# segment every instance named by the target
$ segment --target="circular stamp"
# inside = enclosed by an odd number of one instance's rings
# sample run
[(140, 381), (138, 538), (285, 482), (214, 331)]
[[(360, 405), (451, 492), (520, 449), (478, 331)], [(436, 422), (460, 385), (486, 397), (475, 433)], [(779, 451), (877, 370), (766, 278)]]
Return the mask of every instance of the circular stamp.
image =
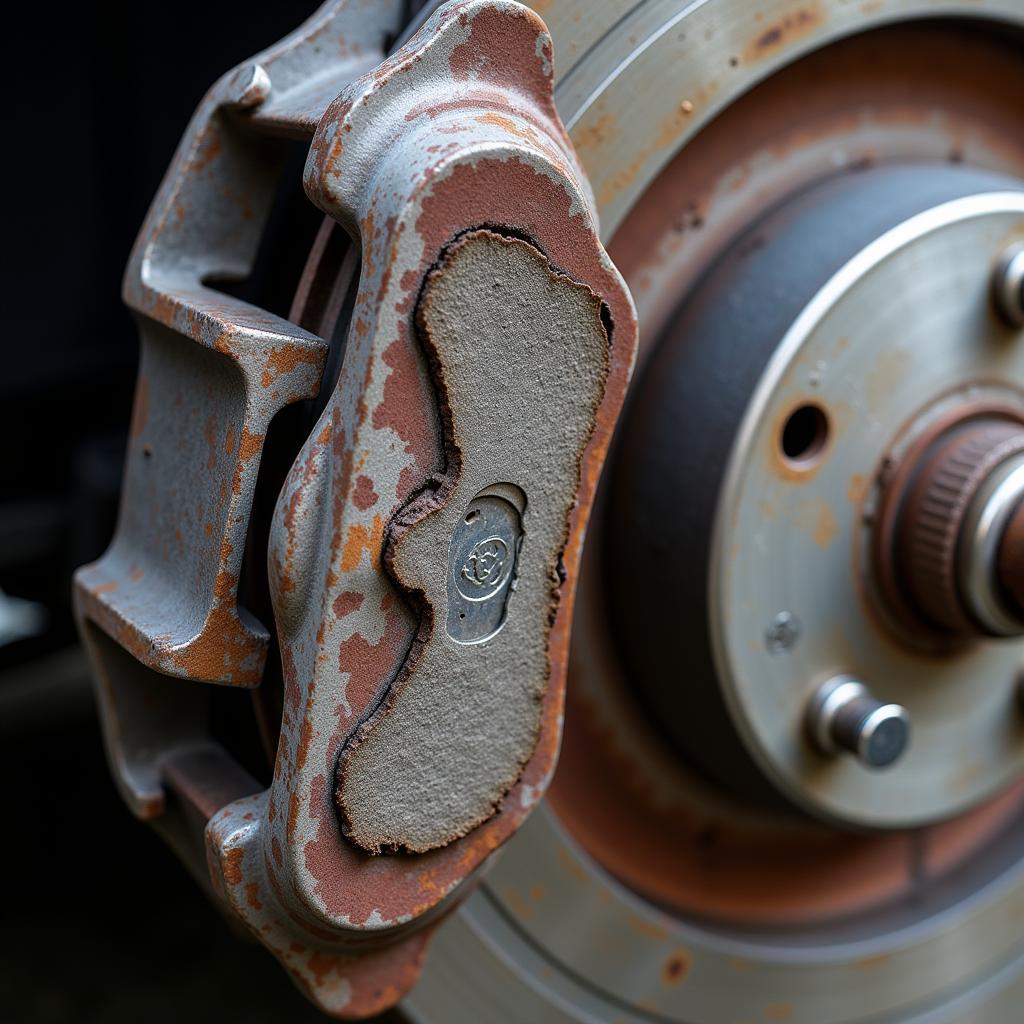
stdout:
[(500, 592), (511, 568), (512, 562), (508, 545), (504, 539), (498, 536), (491, 536), (476, 543), (465, 560), (458, 574), (456, 585), (462, 596), (471, 601), (486, 601)]

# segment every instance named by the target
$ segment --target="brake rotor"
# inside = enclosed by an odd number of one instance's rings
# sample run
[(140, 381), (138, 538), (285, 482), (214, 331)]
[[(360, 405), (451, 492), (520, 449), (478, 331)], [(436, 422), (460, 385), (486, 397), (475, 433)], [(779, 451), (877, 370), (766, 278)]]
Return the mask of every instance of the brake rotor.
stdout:
[[(863, 12), (844, 24), (832, 8), (761, 15), (756, 35), (729, 34), (740, 7), (710, 3), (655, 23), (633, 11), (571, 68), (560, 67), (559, 104), (585, 99), (582, 112), (565, 116), (604, 209), (602, 227), (639, 307), (642, 345), (637, 374), (589, 534), (576, 612), (563, 750), (550, 796), (445, 933), (409, 1006), (417, 1020), (445, 1019), (467, 1004), (508, 1020), (851, 1021), (1013, 1020), (1018, 988), (1021, 829), (1020, 730), (1015, 694), (1019, 644), (971, 639), (965, 665), (959, 641), (927, 629), (905, 630), (874, 566), (872, 516), (884, 496), (883, 475), (946, 407), (1021, 408), (1015, 334), (986, 294), (995, 265), (1023, 229), (1019, 201), (1024, 162), (1013, 95), (1020, 86), (1019, 10), (983, 11), (1002, 22), (923, 21), (913, 5)], [(947, 214), (969, 233), (987, 223), (965, 284), (963, 238), (922, 229), (922, 246), (950, 245), (957, 301), (920, 313), (908, 305), (907, 279), (878, 295), (849, 295), (850, 330), (819, 324), (828, 353), (778, 344), (804, 304), (863, 246), (957, 196), (1017, 192), (991, 213)], [(848, 754), (821, 754), (807, 734), (804, 717), (817, 688), (845, 673), (870, 678), (876, 699), (909, 705), (911, 743), (890, 769), (870, 769)], [(790, 254), (774, 253), (764, 237), (766, 215), (787, 226), (814, 193), (862, 189), (865, 202), (854, 215), (821, 199)], [(794, 793), (742, 734), (740, 713), (794, 753), (793, 771), (811, 773), (806, 789)], [(718, 704), (725, 671), (716, 629), (733, 635), (752, 697), (769, 702), (757, 711)], [(892, 807), (888, 821), (869, 805), (827, 807), (846, 779)], [(765, 251), (761, 269), (716, 288), (708, 269)], [(782, 449), (785, 426), (807, 397), (826, 419), (797, 429), (795, 458)], [(894, 190), (907, 205), (871, 225), (889, 173), (911, 176)], [(737, 314), (714, 338), (694, 329), (692, 307)], [(922, 373), (942, 358), (943, 336), (967, 358), (941, 382)], [(715, 611), (716, 559), (735, 565), (728, 606)], [(931, 807), (897, 781), (906, 771), (935, 788)], [(880, 648), (887, 680), (877, 680), (864, 661), (867, 637)], [(827, 265), (820, 250), (859, 230), (863, 236)], [(938, 267), (919, 297), (950, 293)], [(821, 664), (793, 668), (792, 635), (799, 658), (817, 648)], [(898, 257), (919, 268), (932, 261), (909, 244)], [(615, 71), (603, 78), (585, 62), (599, 51)], [(794, 688), (793, 700), (769, 718), (780, 686)], [(970, 734), (969, 713), (988, 720), (991, 736)], [(863, 466), (836, 450), (839, 443), (863, 446)], [(747, 516), (716, 528), (716, 508)], [(878, 320), (882, 307), (897, 318), (896, 333)], [(557, 4), (544, 11), (558, 40)], [(461, 981), (468, 956), (474, 982)]]

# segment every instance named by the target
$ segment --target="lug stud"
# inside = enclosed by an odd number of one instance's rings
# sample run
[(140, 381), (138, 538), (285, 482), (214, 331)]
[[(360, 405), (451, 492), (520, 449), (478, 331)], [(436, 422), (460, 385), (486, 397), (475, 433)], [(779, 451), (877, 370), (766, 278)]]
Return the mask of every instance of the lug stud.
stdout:
[(1024, 244), (1018, 243), (1010, 248), (999, 261), (993, 280), (993, 291), (997, 307), (1006, 320), (1016, 327), (1024, 326)]
[(807, 719), (808, 730), (816, 746), (824, 753), (833, 755), (845, 752), (854, 755), (865, 767), (878, 769), (890, 766), (903, 754), (909, 742), (910, 720), (907, 710), (898, 704), (885, 704), (876, 700), (862, 683), (849, 676), (837, 676), (824, 683), (816, 692), (808, 706)]

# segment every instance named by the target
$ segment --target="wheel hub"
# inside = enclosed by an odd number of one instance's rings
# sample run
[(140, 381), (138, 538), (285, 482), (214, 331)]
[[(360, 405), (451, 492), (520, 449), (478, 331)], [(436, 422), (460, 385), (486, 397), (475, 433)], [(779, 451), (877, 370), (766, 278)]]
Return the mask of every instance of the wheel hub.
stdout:
[(952, 412), (952, 419), (924, 431), (881, 495), (877, 544), (877, 572), (883, 590), (890, 595), (894, 613), (906, 622), (911, 637), (926, 642), (955, 637), (1015, 637), (1024, 632), (1017, 537), (1021, 512), (1024, 427), (1019, 411), (1009, 407), (986, 412), (970, 407)]
[[(1021, 444), (1022, 395), (996, 382), (1022, 379), (1024, 356), (990, 299), (993, 269), (1024, 208), (1017, 184), (952, 167), (883, 167), (837, 178), (779, 208), (747, 233), (692, 292), (636, 392), (611, 481), (610, 589), (627, 663), (681, 750), (720, 783), (765, 802), (772, 799), (764, 781), (797, 806), (839, 824), (893, 828), (917, 826), (966, 810), (1017, 776), (1024, 764), (1015, 700), (1019, 644), (973, 643), (952, 660), (892, 637), (880, 591), (904, 593), (918, 618), (962, 633), (998, 608), (1000, 633), (1011, 632), (998, 578), (998, 540), (1015, 507), (1012, 470)], [(898, 455), (901, 435), (914, 432), (937, 404), (959, 419), (963, 408), (998, 399), (1010, 409), (1000, 421), (973, 420), (976, 426)], [(834, 702), (822, 698), (821, 685), (844, 675), (858, 680), (865, 693), (841, 714), (843, 743), (808, 736), (807, 716), (831, 719)], [(650, 641), (675, 635), (687, 651), (705, 651), (680, 671), (676, 643)], [(894, 486), (885, 480), (900, 458), (909, 463)], [(865, 555), (873, 547), (882, 552), (880, 573)], [(707, 593), (708, 620), (694, 613)], [(962, 600), (989, 604), (972, 614)], [(902, 754), (909, 722), (915, 739)], [(845, 747), (860, 757), (828, 756)], [(638, 602), (636, 590), (659, 599)]]

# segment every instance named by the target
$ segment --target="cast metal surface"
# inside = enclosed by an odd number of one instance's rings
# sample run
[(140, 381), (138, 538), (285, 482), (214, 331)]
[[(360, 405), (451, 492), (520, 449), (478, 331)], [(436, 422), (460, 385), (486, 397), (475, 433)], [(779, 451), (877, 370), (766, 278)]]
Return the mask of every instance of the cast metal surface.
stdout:
[[(404, 47), (380, 64), (385, 35), (398, 33), (399, 5), (328, 4), (294, 35), (221, 80), (198, 111), (140, 237), (126, 279), (126, 297), (140, 315), (144, 354), (119, 532), (106, 556), (78, 573), (75, 599), (97, 672), (112, 762), (134, 809), (187, 844), (199, 821), (216, 891), (325, 1011), (349, 1018), (393, 1005), (417, 976), (433, 922), (462, 895), (459, 886), (518, 828), (545, 792), (556, 758), (575, 572), (587, 514), (635, 350), (635, 317), (628, 293), (597, 239), (592, 196), (552, 103), (552, 44), (539, 17), (513, 2), (474, 0), (442, 6)], [(284, 678), (284, 707), (272, 786), (263, 793), (208, 738), (199, 681), (253, 687), (261, 680), (269, 632), (237, 603), (238, 576), (262, 442), (278, 408), (316, 393), (328, 348), (323, 338), (216, 292), (211, 283), (249, 270), (274, 181), (274, 135), (313, 136), (304, 179), (308, 196), (348, 231), (361, 250), (361, 270), (340, 375), (280, 495), (270, 534), (269, 582)], [(450, 629), (450, 582), (488, 587), (502, 603), (497, 618)], [(506, 523), (461, 552), (476, 516), (489, 524), (500, 501)], [(163, 814), (168, 789), (187, 822)]]

